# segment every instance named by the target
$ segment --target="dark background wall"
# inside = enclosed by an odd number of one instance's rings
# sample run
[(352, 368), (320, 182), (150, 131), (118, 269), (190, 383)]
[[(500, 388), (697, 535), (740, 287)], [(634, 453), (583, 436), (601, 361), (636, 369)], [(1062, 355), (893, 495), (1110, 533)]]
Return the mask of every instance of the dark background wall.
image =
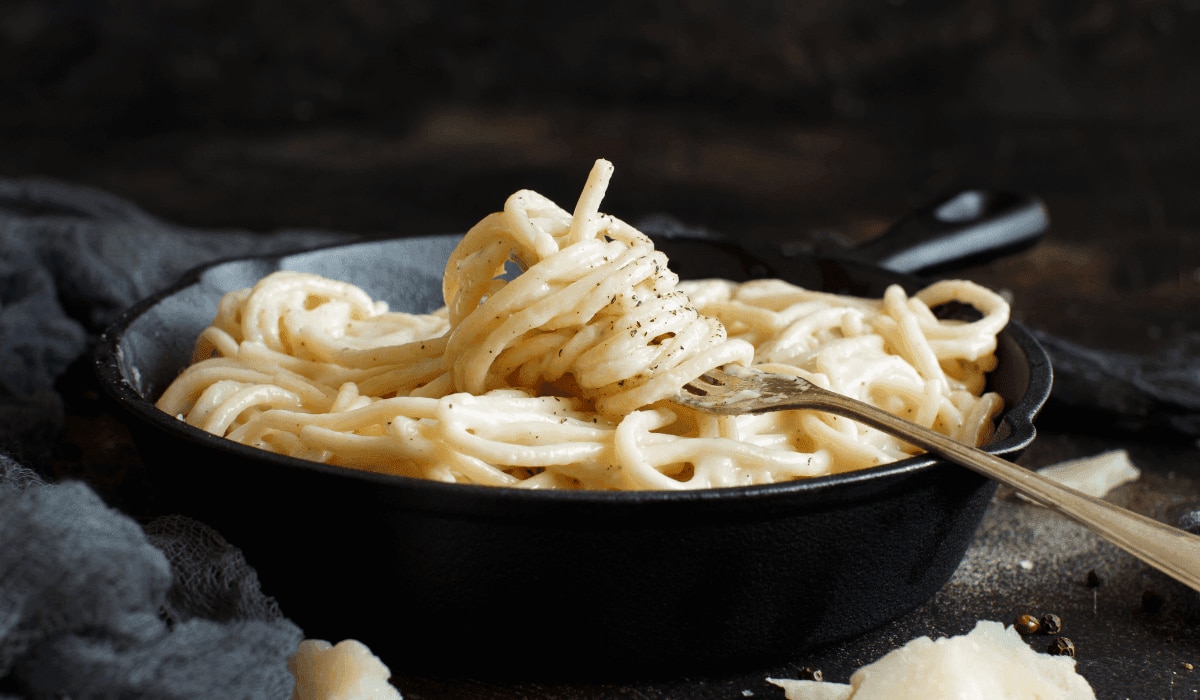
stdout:
[(567, 2), (478, 3), (386, 0), (298, 1), (164, 0), (160, 2), (9, 0), (0, 11), (0, 76), (6, 87), (2, 126), (40, 133), (64, 129), (126, 134), (185, 127), (263, 127), (328, 120), (403, 120), (431, 101), (449, 100), (506, 105), (566, 104), (582, 108), (600, 101), (621, 106), (666, 106), (818, 121), (886, 117), (936, 95), (946, 111), (1047, 119), (1059, 118), (1177, 120), (1195, 115), (1200, 99), (1193, 86), (1200, 4), (1194, 0), (1017, 1), (915, 2), (876, 0), (724, 3), (699, 0), (616, 1), (600, 9)]
[[(0, 11), (0, 175), (53, 177), (97, 186), (133, 199), (163, 217), (199, 227), (326, 227), (374, 235), (463, 230), (519, 187), (533, 187), (569, 205), (594, 157), (609, 157), (619, 168), (605, 208), (628, 219), (659, 211), (734, 234), (796, 240), (829, 233), (853, 241), (875, 234), (899, 213), (947, 190), (973, 185), (1031, 190), (1046, 198), (1055, 221), (1054, 237), (1034, 254), (990, 275), (1035, 275), (1030, 294), (1059, 298), (1054, 309), (1028, 304), (1021, 312), (1081, 337), (1139, 346), (1183, 331), (1184, 304), (1200, 300), (1197, 254), (1200, 176), (1200, 0), (1048, 0), (729, 2), (706, 0), (618, 0), (600, 8), (565, 2), (483, 3), (374, 0), (144, 0), (6, 0)], [(1160, 296), (1171, 303), (1145, 303), (1135, 319), (1122, 311), (1131, 294)]]

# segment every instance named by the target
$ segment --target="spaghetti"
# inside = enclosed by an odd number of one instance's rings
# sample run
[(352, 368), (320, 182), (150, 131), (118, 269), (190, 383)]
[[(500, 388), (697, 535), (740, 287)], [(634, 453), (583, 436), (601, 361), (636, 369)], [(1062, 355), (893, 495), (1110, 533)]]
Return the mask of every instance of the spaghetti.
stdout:
[[(517, 192), (463, 236), (447, 263), (443, 281), (444, 308), (430, 314), (397, 313), (351, 284), (296, 272), (278, 272), (222, 298), (212, 324), (199, 335), (193, 360), (156, 403), (159, 408), (205, 431), (273, 452), (346, 467), (443, 481), (529, 488), (606, 489), (686, 489), (761, 484), (863, 468), (911, 456), (913, 447), (848, 419), (809, 410), (721, 417), (699, 413), (670, 402), (682, 385), (714, 367), (734, 363), (802, 376), (815, 384), (863, 400), (974, 445), (986, 442), (1002, 400), (984, 389), (986, 373), (995, 367), (996, 336), (1008, 321), (1008, 306), (998, 295), (968, 281), (940, 281), (911, 296), (895, 285), (878, 301), (813, 292), (779, 280), (680, 282), (649, 238), (621, 220), (598, 211), (613, 168), (601, 159), (593, 169), (572, 214), (528, 189)], [(981, 317), (969, 322), (938, 319), (931, 309), (951, 301), (972, 305)]]

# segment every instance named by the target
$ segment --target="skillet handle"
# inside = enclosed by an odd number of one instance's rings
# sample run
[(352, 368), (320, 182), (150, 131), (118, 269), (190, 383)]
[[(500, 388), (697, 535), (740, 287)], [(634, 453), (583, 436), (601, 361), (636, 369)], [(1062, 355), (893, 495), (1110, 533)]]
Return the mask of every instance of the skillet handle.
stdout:
[(1034, 245), (1049, 228), (1049, 216), (1042, 201), (1033, 196), (1009, 192), (978, 190), (966, 190), (937, 202), (900, 220), (879, 237), (846, 251), (847, 257), (902, 273), (910, 273), (983, 262)]

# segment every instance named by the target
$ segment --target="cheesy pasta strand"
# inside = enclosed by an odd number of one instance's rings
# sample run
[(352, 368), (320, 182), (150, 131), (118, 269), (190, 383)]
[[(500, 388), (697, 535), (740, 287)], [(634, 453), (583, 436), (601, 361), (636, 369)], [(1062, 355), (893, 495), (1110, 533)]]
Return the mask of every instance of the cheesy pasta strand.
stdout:
[[(912, 449), (889, 436), (844, 418), (812, 411), (719, 417), (701, 414), (668, 401), (683, 385), (709, 369), (732, 363), (795, 374), (975, 445), (986, 442), (1002, 401), (984, 390), (987, 372), (995, 367), (996, 336), (1008, 321), (1008, 306), (998, 295), (968, 281), (938, 282), (910, 297), (896, 285), (877, 301), (813, 292), (779, 280), (681, 282), (649, 238), (621, 220), (598, 211), (613, 169), (603, 160), (596, 163), (572, 214), (535, 192), (522, 190), (467, 232), (449, 258), (443, 279), (444, 308), (430, 314), (397, 313), (351, 284), (298, 272), (278, 272), (222, 298), (212, 324), (198, 337), (193, 361), (160, 397), (157, 407), (203, 430), (273, 452), (346, 467), (443, 481), (526, 488), (609, 489), (687, 489), (762, 484), (862, 468), (909, 457)], [(967, 303), (980, 313), (972, 322), (939, 319), (932, 309), (951, 302)]]

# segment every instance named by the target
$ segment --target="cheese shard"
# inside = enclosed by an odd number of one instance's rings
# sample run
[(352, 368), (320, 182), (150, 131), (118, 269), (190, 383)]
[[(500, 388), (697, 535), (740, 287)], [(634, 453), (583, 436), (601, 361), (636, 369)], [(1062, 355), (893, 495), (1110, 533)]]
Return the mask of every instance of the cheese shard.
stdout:
[(368, 647), (355, 640), (346, 640), (334, 645), (324, 640), (308, 639), (301, 642), (296, 651), (288, 658), (288, 667), (296, 681), (290, 700), (402, 700), (401, 694), (388, 682), (390, 670)]
[(1075, 671), (1075, 658), (1036, 653), (1014, 629), (992, 621), (979, 621), (971, 632), (965, 635), (934, 640), (926, 636), (917, 638), (856, 671), (848, 684), (767, 678), (769, 682), (782, 687), (788, 700), (933, 700), (966, 698), (981, 700), (1095, 700), (1095, 694), (1086, 680)]
[(1060, 462), (1037, 470), (1042, 475), (1097, 498), (1103, 498), (1116, 487), (1134, 481), (1140, 477), (1140, 471), (1132, 462), (1127, 451), (1122, 449), (1102, 453), (1094, 456)]
[(850, 685), (846, 684), (808, 680), (793, 680), (768, 678), (767, 680), (785, 690), (785, 697), (789, 700), (848, 700), (853, 696), (854, 690)]

